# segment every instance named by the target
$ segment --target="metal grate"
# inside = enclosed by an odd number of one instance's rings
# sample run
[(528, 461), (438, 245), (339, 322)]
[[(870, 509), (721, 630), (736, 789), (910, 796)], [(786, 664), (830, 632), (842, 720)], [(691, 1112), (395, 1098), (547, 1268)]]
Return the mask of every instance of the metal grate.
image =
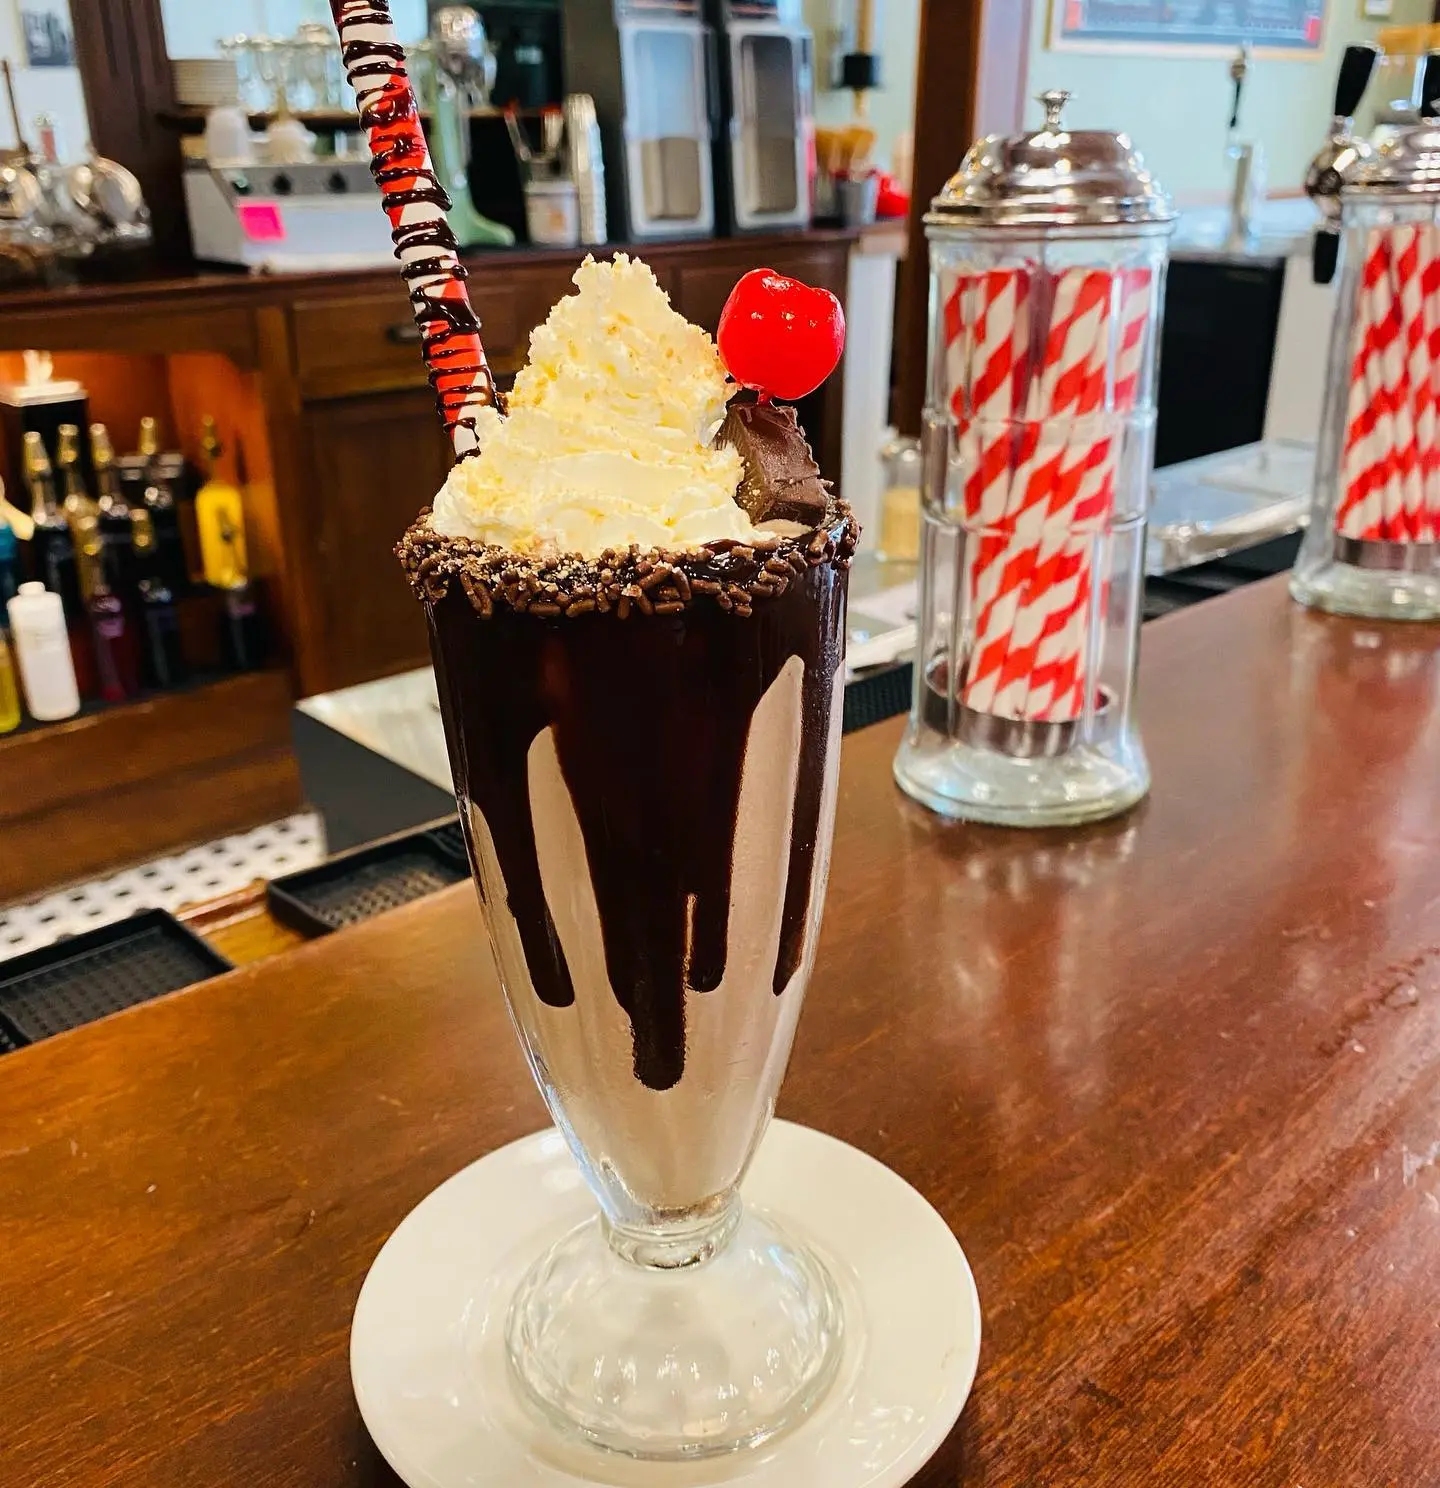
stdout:
[(272, 881), (268, 889), (269, 904), (276, 917), (307, 934), (323, 934), (352, 925), (427, 896), (466, 879), (469, 873), (462, 856), (458, 861), (450, 848), (434, 840), (435, 833), (426, 830), (342, 855), (317, 868)]
[(431, 894), (459, 880), (459, 873), (449, 872), (432, 857), (420, 852), (410, 852), (386, 861), (360, 867), (342, 879), (307, 887), (296, 892), (294, 896), (334, 929), (356, 923)]
[(56, 944), (0, 964), (0, 1015), (26, 1042), (47, 1038), (230, 970), (228, 963), (166, 913), (152, 910), (128, 920)]

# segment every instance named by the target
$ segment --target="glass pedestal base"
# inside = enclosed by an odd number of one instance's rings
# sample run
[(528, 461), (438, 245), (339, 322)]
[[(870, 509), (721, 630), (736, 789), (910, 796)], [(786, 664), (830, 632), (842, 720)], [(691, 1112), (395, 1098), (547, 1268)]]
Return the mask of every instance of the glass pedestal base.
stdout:
[(977, 747), (924, 726), (912, 726), (895, 757), (894, 773), (897, 783), (909, 796), (943, 816), (998, 825), (1034, 828), (1071, 825), (1113, 817), (1138, 803), (1149, 791), (1150, 773), (1144, 753), (1137, 740), (1124, 749), (1115, 741), (1102, 746), (1079, 743), (1055, 756), (1013, 757), (988, 748)]
[(763, 1215), (739, 1210), (684, 1259), (635, 1235), (619, 1235), (598, 1218), (566, 1235), (526, 1274), (510, 1307), (506, 1333), (508, 1362), (523, 1399), (561, 1433), (638, 1459), (677, 1460), (712, 1456), (759, 1444), (800, 1422), (822, 1397), (835, 1376), (841, 1354), (842, 1308), (833, 1282), (818, 1260)]
[[(1298, 567), (1290, 582), (1291, 595), (1303, 604), (1340, 615), (1383, 620), (1440, 620), (1440, 550), (1433, 544), (1355, 543), (1350, 543), (1351, 555), (1362, 562), (1329, 561), (1308, 572)], [(1378, 566), (1380, 559), (1394, 563), (1394, 567)], [(1400, 566), (1406, 560), (1414, 567)], [(1367, 550), (1376, 550), (1373, 559)]]

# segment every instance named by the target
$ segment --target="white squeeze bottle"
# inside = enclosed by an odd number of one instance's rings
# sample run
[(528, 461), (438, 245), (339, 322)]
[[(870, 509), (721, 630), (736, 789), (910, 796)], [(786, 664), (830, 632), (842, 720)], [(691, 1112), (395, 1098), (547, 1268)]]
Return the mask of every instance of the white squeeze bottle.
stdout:
[(80, 702), (61, 597), (34, 581), (20, 584), (18, 593), (9, 600), (8, 613), (26, 706), (33, 718), (41, 722), (68, 718), (79, 712)]

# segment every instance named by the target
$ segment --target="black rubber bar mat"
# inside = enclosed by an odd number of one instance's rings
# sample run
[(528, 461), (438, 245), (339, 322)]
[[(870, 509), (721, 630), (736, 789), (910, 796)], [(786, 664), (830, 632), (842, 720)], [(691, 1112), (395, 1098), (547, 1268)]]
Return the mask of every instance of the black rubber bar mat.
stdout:
[(0, 1014), (0, 1055), (14, 1051), (24, 1046), (28, 1041), (22, 1038), (19, 1032)]
[(0, 1026), (8, 1025), (26, 1043), (43, 1039), (231, 970), (231, 964), (167, 912), (150, 910), (0, 963)]
[(466, 864), (425, 829), (340, 855), (317, 867), (275, 879), (266, 888), (270, 910), (277, 919), (304, 934), (318, 936), (349, 926), (409, 903), (468, 878)]
[(909, 711), (913, 684), (913, 667), (908, 661), (851, 681), (844, 690), (843, 732), (847, 734)]

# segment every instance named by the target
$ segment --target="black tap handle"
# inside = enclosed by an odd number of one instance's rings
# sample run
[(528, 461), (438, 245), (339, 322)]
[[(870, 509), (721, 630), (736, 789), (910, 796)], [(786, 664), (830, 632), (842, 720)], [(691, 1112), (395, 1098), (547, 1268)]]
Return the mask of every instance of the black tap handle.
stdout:
[(1318, 285), (1326, 285), (1333, 282), (1337, 270), (1342, 239), (1339, 231), (1331, 227), (1323, 227), (1315, 233), (1312, 252), (1313, 281)]
[(1423, 118), (1432, 119), (1440, 115), (1440, 52), (1430, 52), (1425, 57), (1422, 65), (1420, 114)]
[(1232, 110), (1228, 128), (1232, 132), (1236, 131), (1239, 126), (1242, 106), (1244, 85), (1244, 76), (1237, 76), (1234, 80), (1234, 86)]
[(1342, 118), (1351, 118), (1356, 114), (1380, 57), (1380, 50), (1372, 44), (1357, 44), (1346, 47), (1341, 65), (1335, 98), (1335, 116)]

